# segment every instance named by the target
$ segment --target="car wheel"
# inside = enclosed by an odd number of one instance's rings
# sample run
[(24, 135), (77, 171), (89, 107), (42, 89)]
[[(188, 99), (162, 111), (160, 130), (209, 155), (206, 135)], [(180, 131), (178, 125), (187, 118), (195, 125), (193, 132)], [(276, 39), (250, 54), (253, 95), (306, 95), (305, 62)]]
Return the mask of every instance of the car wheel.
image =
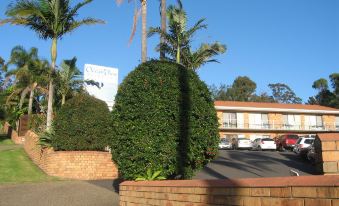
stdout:
[(262, 150), (261, 146), (258, 146), (258, 150), (261, 151), (262, 151)]

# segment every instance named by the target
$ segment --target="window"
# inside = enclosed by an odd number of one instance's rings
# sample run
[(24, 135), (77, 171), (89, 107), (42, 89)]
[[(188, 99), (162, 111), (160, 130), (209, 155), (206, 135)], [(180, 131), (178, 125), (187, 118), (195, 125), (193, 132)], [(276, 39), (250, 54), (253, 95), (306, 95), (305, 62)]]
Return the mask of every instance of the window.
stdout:
[(319, 116), (313, 115), (305, 115), (305, 130), (319, 130), (323, 129), (323, 123), (322, 116), (318, 115)]
[(335, 124), (336, 126), (336, 130), (339, 130), (339, 116), (336, 116)]
[(262, 113), (250, 113), (249, 116), (249, 128), (260, 129), (264, 129), (262, 128), (268, 129), (269, 127), (269, 123), (268, 114)]
[(300, 115), (286, 114), (284, 115), (283, 116), (283, 125), (285, 129), (296, 129), (296, 130), (300, 129), (301, 124), (301, 120)]
[(223, 127), (226, 128), (236, 128), (237, 126), (237, 117), (236, 113), (223, 113)]

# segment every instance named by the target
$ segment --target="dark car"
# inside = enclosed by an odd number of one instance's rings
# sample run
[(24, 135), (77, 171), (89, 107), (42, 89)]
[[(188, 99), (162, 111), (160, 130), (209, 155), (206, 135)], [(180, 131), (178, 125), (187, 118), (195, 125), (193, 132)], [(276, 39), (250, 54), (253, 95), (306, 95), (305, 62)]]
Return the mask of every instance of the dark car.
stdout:
[(284, 134), (286, 135), (282, 135), (277, 138), (276, 137), (276, 142), (277, 150), (284, 151), (282, 150), (289, 149), (293, 149), (296, 143), (299, 138), (299, 136), (295, 134)]

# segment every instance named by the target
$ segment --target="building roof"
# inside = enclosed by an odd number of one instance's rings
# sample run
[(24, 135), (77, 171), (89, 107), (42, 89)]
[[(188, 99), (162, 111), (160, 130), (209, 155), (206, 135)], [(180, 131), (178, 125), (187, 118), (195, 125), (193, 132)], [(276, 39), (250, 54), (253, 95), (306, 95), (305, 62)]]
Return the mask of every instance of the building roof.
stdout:
[(214, 103), (216, 108), (218, 109), (227, 110), (233, 110), (266, 111), (274, 111), (291, 112), (295, 112), (304, 113), (302, 112), (311, 113), (328, 113), (339, 114), (339, 109), (317, 105), (292, 104), (269, 103), (257, 102), (251, 102), (229, 101), (215, 101)]

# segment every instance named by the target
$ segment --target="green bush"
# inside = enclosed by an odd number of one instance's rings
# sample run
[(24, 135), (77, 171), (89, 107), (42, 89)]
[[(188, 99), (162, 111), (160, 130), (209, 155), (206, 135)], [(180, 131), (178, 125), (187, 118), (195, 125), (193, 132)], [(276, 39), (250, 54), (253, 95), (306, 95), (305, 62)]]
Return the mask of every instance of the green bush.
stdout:
[(55, 150), (76, 151), (90, 150), (97, 151), (102, 151), (107, 145), (107, 139), (110, 135), (112, 123), (111, 122), (111, 117), (106, 103), (100, 100), (86, 94), (80, 94), (67, 101), (59, 111), (56, 116), (53, 123), (54, 134), (51, 138), (51, 144)]
[(42, 113), (40, 114), (31, 114), (29, 117), (29, 126), (30, 130), (31, 130), (37, 134), (41, 134), (41, 133), (45, 132), (46, 128), (46, 124), (47, 120), (46, 114)]
[(150, 169), (154, 171), (163, 170), (162, 175), (169, 179), (178, 178), (187, 179), (192, 177), (194, 173), (208, 163), (217, 153), (217, 146), (219, 138), (217, 117), (210, 93), (205, 83), (200, 80), (196, 73), (177, 64), (163, 61), (151, 61), (141, 65), (128, 75), (118, 89), (112, 114), (113, 118), (113, 135), (111, 141), (112, 156), (119, 168), (120, 174), (123, 178), (131, 180)]

